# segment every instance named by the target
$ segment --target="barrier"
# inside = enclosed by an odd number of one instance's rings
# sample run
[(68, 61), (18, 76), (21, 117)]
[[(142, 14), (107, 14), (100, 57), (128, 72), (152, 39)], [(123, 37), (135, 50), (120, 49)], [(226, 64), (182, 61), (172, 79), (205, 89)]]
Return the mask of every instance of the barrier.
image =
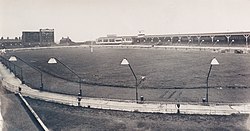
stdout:
[[(36, 90), (31, 88), (26, 85), (22, 84), (19, 80), (7, 73), (5, 75), (6, 79), (2, 79), (2, 85), (8, 90), (15, 93), (19, 93), (19, 90), (21, 90), (22, 95), (37, 99), (73, 106), (92, 107), (90, 108), (105, 109), (117, 110), (128, 111), (144, 112), (161, 113), (177, 113), (178, 109), (176, 105), (178, 103), (170, 102), (146, 101), (142, 104), (138, 104), (133, 101), (129, 100), (114, 99), (96, 98), (81, 97), (81, 101), (79, 102), (76, 96), (67, 95), (54, 93), (43, 91)], [(188, 103), (184, 103), (178, 102), (180, 104), (179, 111), (182, 114), (199, 114), (222, 115), (229, 115), (239, 113), (246, 113), (250, 114), (250, 104), (243, 104), (231, 103), (227, 105), (223, 104), (209, 103), (209, 105), (204, 105), (197, 103), (192, 104)]]
[(36, 120), (39, 124), (41, 128), (45, 131), (49, 131), (49, 130), (42, 121), (32, 108), (29, 104), (23, 97), (21, 93), (19, 91), (18, 95), (22, 101), (22, 103), (23, 101), (25, 105), (35, 118)]

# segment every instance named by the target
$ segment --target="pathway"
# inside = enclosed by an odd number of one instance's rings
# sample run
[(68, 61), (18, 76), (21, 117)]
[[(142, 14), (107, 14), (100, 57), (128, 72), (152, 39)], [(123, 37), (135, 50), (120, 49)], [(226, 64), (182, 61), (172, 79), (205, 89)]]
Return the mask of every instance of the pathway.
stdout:
[(146, 102), (139, 104), (131, 100), (109, 99), (101, 98), (97, 98), (81, 97), (80, 103), (78, 100), (78, 96), (67, 95), (61, 94), (42, 91), (36, 90), (31, 88), (24, 84), (21, 84), (21, 81), (18, 79), (11, 73), (0, 63), (0, 74), (2, 78), (2, 84), (9, 90), (17, 93), (19, 87), (22, 89), (21, 92), (23, 96), (29, 96), (29, 97), (48, 101), (52, 101), (57, 103), (61, 103), (70, 105), (95, 108), (102, 109), (107, 109), (127, 111), (144, 112), (167, 113), (175, 113), (179, 112), (185, 114), (201, 114), (224, 115), (230, 115), (234, 113), (245, 113), (250, 114), (250, 103), (241, 103), (221, 104), (211, 103), (207, 105), (195, 103), (178, 103), (181, 105), (178, 112), (177, 103), (157, 102), (159, 101), (151, 102)]

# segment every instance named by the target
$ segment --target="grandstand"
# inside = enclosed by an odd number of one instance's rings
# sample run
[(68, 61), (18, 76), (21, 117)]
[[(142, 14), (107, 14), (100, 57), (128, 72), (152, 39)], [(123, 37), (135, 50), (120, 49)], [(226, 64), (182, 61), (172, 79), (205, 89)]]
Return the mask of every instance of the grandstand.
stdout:
[[(201, 46), (220, 46), (225, 47), (223, 46), (242, 47), (248, 47), (249, 45), (249, 38), (250, 32), (222, 32), (220, 33), (205, 33), (185, 34), (177, 34), (157, 35), (140, 35), (140, 33), (136, 36), (116, 36), (116, 38), (122, 38), (126, 37), (128, 39), (129, 37), (132, 41), (125, 44), (136, 44), (157, 45), (180, 45)], [(111, 42), (106, 40), (110, 40), (110, 37), (101, 37), (97, 39), (97, 43), (100, 44), (108, 44)], [(118, 44), (118, 43), (113, 42), (112, 44)], [(104, 41), (100, 42), (101, 39), (106, 41)], [(119, 43), (119, 44), (123, 44), (124, 43)]]
[(132, 42), (132, 38), (134, 38), (134, 36), (121, 36), (111, 35), (107, 35), (107, 37), (100, 37), (96, 40), (96, 44), (105, 44), (103, 45), (107, 44), (110, 45), (125, 44), (132, 44), (133, 40)]

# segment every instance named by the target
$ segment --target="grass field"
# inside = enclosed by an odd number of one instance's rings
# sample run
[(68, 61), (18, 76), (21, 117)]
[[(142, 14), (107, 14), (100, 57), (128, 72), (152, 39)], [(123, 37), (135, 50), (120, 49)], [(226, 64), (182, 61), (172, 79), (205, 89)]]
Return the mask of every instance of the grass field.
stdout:
[(2, 87), (1, 82), (0, 85), (0, 90), (1, 108), (1, 115), (2, 113), (4, 123), (3, 124), (3, 131), (37, 131), (39, 130), (33, 122), (32, 120), (26, 111), (18, 97), (17, 98), (14, 94), (7, 91)]
[(58, 104), (27, 98), (32, 107), (50, 130), (59, 130), (63, 131), (74, 130), (82, 130), (101, 131), (106, 130), (115, 131), (119, 130), (136, 131), (154, 130), (161, 131), (166, 130), (170, 131), (179, 130), (185, 130), (198, 131), (205, 130), (228, 131), (239, 130), (243, 131), (247, 131), (247, 126), (246, 122), (248, 118), (248, 115), (232, 115), (228, 116), (200, 115), (165, 114), (142, 113), (104, 110), (86, 108), (74, 107)]
[[(94, 97), (116, 98), (125, 99), (134, 99), (135, 89), (134, 90), (135, 80), (128, 66), (121, 66), (120, 63), (123, 58), (127, 58), (138, 77), (142, 76), (146, 76), (146, 80), (139, 86), (139, 95), (143, 95), (146, 100), (171, 101), (200, 102), (205, 95), (206, 79), (211, 59), (215, 56), (221, 65), (213, 66), (209, 82), (209, 100), (213, 102), (250, 102), (250, 54), (244, 54), (222, 53), (207, 51), (175, 50), (155, 49), (127, 49), (105, 48), (95, 48), (92, 54), (89, 48), (63, 48), (61, 49), (22, 50), (20, 51), (10, 52), (4, 57), (9, 58), (10, 55), (14, 54), (35, 66), (44, 71), (43, 75), (44, 89), (50, 91), (69, 94), (77, 94), (79, 90), (78, 78), (63, 66), (61, 64), (53, 65), (47, 64), (49, 57), (55, 57), (79, 74), (83, 79), (83, 83), (82, 88), (85, 96)], [(39, 75), (35, 70), (20, 62), (15, 63), (23, 67), (24, 80), (35, 88), (39, 88)]]

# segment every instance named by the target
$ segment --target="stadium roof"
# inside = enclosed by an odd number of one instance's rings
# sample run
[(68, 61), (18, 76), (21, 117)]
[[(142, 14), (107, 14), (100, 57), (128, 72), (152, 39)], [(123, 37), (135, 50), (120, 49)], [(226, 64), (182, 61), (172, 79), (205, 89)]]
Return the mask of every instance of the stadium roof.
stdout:
[(179, 37), (184, 36), (211, 36), (226, 35), (250, 35), (250, 32), (219, 32), (217, 33), (195, 33), (179, 34), (174, 34), (158, 35), (145, 35), (145, 37), (172, 37), (181, 36)]

